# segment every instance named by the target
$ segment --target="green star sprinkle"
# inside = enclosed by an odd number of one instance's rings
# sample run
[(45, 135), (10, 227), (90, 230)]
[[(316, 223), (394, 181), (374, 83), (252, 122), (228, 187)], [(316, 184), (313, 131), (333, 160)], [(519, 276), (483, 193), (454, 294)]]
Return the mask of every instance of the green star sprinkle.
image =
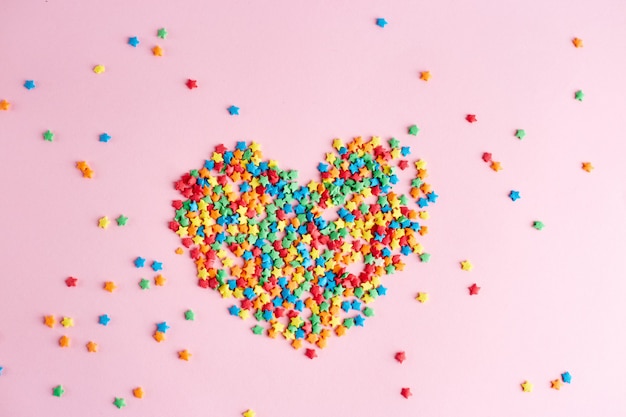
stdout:
[(188, 320), (192, 321), (195, 320), (195, 314), (192, 310), (188, 310), (183, 314), (185, 315), (185, 319)]
[(515, 135), (518, 139), (522, 140), (525, 136), (526, 135), (525, 130), (521, 129), (517, 129)]
[(64, 394), (65, 391), (61, 385), (59, 385), (53, 388), (53, 396), (60, 397)]
[(157, 33), (157, 36), (162, 39), (166, 39), (166, 38), (168, 34), (167, 30), (164, 28), (160, 28)]
[(421, 262), (425, 262), (423, 263), (429, 262), (431, 255), (428, 253), (424, 253), (420, 255), (420, 258)]
[(388, 142), (390, 147), (392, 148), (396, 148), (398, 147), (400, 142), (396, 139), (394, 138), (390, 138)]
[(575, 94), (575, 99), (582, 102), (584, 98), (584, 94), (582, 90), (577, 90)]
[(115, 399), (113, 403), (118, 409), (122, 409), (121, 408), (126, 406), (125, 400), (126, 399), (122, 398), (115, 397)]
[(121, 215), (117, 217), (116, 221), (118, 226), (125, 226), (127, 223), (128, 219), (129, 218), (123, 215)]
[(43, 136), (44, 140), (51, 142), (52, 142), (54, 138), (54, 134), (52, 131), (48, 130), (47, 131), (43, 133)]
[(419, 130), (419, 128), (415, 125), (413, 125), (408, 128), (408, 133), (415, 136), (418, 134)]
[(150, 289), (150, 281), (144, 278), (143, 277), (139, 283), (139, 287), (140, 286), (142, 290)]
[(256, 335), (262, 335), (264, 329), (263, 327), (259, 325), (254, 325), (256, 326), (252, 327), (252, 332)]
[(544, 227), (544, 226), (543, 222), (539, 221), (535, 221), (533, 224), (533, 227), (538, 230), (542, 230)]

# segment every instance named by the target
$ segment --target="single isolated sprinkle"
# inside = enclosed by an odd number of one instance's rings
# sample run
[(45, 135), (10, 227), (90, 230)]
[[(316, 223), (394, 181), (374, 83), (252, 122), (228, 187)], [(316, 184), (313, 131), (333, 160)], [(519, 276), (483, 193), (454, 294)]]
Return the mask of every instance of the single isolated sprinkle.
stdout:
[(157, 32), (157, 36), (162, 39), (166, 39), (166, 38), (168, 34), (167, 30), (164, 28), (159, 28)]
[(105, 66), (103, 65), (97, 65), (93, 68), (93, 72), (97, 74), (101, 74), (105, 72), (106, 70)]
[(230, 115), (239, 115), (239, 112), (240, 108), (236, 106), (232, 105), (227, 109)]
[(110, 141), (111, 137), (107, 132), (100, 134), (99, 139), (100, 142), (108, 143)]
[(117, 225), (120, 226), (125, 226), (127, 223), (128, 219), (129, 218), (121, 214), (116, 218)]
[(124, 398), (121, 398), (115, 397), (113, 404), (119, 409), (120, 409), (126, 406), (126, 403)]
[(8, 111), (10, 109), (11, 103), (4, 99), (0, 101), (0, 110), (4, 111)]
[(402, 363), (406, 360), (406, 354), (404, 351), (400, 351), (396, 353), (394, 357), (397, 362)]
[(582, 102), (584, 99), (584, 94), (582, 90), (579, 90), (575, 92), (575, 99)]
[(0, 368), (0, 376), (1, 376), (4, 369), (1, 365)]
[(263, 327), (259, 325), (256, 325), (251, 328), (253, 334), (258, 335), (262, 335), (264, 329)]
[(104, 229), (108, 228), (110, 221), (107, 216), (104, 216), (98, 219), (98, 227)]
[(242, 416), (245, 417), (255, 417), (256, 415), (256, 414), (253, 410), (249, 409), (242, 413)]
[(103, 288), (107, 291), (111, 293), (117, 288), (116, 284), (112, 281), (106, 281), (104, 284)]
[(305, 357), (306, 355), (309, 359), (313, 359), (319, 356), (317, 354), (317, 351), (314, 349), (307, 348), (305, 351)]
[(460, 262), (461, 268), (462, 270), (466, 271), (470, 271), (473, 269), (473, 265), (469, 260), (465, 260)]
[(591, 172), (594, 168), (591, 162), (583, 162), (582, 165), (582, 169), (587, 172)]
[(69, 347), (71, 341), (69, 337), (65, 335), (64, 335), (60, 337), (58, 342), (60, 347), (65, 348)]
[(135, 48), (138, 46), (140, 42), (138, 38), (136, 37), (129, 37), (128, 42), (128, 44)]
[(475, 283), (468, 287), (469, 293), (471, 295), (478, 295), (479, 292), (481, 288), (476, 285), (476, 283)]
[(405, 387), (401, 389), (401, 394), (404, 398), (408, 399), (409, 397), (413, 395), (410, 389), (411, 388)]
[(583, 46), (583, 40), (576, 37), (572, 40), (573, 45), (577, 48), (582, 48)]
[(189, 360), (192, 355), (193, 354), (189, 353), (186, 349), (178, 352), (179, 359), (187, 361), (189, 361)]
[(63, 389), (62, 385), (56, 385), (58, 386), (54, 387), (52, 392), (53, 396), (57, 397), (61, 397), (65, 392), (64, 387)]
[(509, 198), (513, 201), (515, 201), (521, 198), (519, 191), (513, 190), (511, 190), (509, 194)]
[(190, 89), (198, 88), (197, 81), (197, 80), (188, 79), (186, 83), (186, 86)]
[(522, 140), (525, 137), (526, 133), (524, 129), (517, 129), (515, 135), (518, 139)]
[(139, 281), (139, 285), (142, 290), (150, 289), (150, 281), (144, 278), (143, 278)]
[(36, 86), (34, 80), (28, 80), (24, 82), (24, 87), (29, 90), (34, 89)]
[(61, 321), (61, 325), (66, 328), (69, 327), (74, 327), (74, 322), (72, 318), (70, 317), (63, 317), (63, 318)]
[(98, 344), (92, 341), (89, 341), (86, 345), (88, 352), (92, 353), (96, 353), (98, 350)]
[(420, 79), (427, 82), (431, 78), (431, 74), (430, 71), (424, 71), (420, 73)]
[(49, 130), (47, 130), (47, 131), (43, 133), (43, 139), (46, 141), (52, 142), (54, 140), (54, 136), (55, 136), (53, 132)]
[(184, 313), (185, 319), (186, 320), (192, 321), (195, 320), (195, 314), (192, 310), (188, 310)]
[(163, 48), (158, 45), (156, 45), (156, 46), (152, 48), (153, 55), (156, 56), (163, 56)]
[(408, 133), (411, 135), (416, 136), (418, 134), (419, 130), (420, 129), (416, 126), (418, 125), (411, 125), (408, 129)]
[(563, 382), (568, 384), (572, 382), (571, 381), (572, 378), (570, 373), (566, 371), (567, 372), (562, 373), (561, 376)]
[(556, 379), (551, 381), (551, 388), (556, 390), (560, 390), (562, 386), (562, 382), (560, 379)]
[(69, 287), (76, 287), (78, 279), (70, 276), (65, 281), (66, 286)]
[(389, 23), (383, 18), (377, 18), (376, 20), (376, 24), (380, 27), (383, 28)]
[(175, 249), (175, 253), (179, 255), (181, 255), (185, 252), (184, 251), (182, 247), (178, 247)]
[(484, 152), (482, 156), (483, 161), (486, 162), (491, 162), (492, 160), (492, 154), (488, 152)]
[(145, 394), (143, 388), (141, 387), (135, 387), (137, 388), (133, 389), (133, 396), (137, 398), (141, 399), (143, 398)]
[(416, 295), (416, 300), (420, 302), (420, 303), (424, 303), (429, 300), (429, 294), (427, 293), (422, 292), (418, 292), (417, 297)]
[(84, 178), (93, 178), (94, 172), (86, 161), (79, 161), (76, 163), (76, 167), (81, 172)]
[(494, 162), (491, 162), (490, 167), (493, 171), (498, 172), (503, 169), (502, 168), (501, 163), (496, 161), (492, 161)]
[(108, 326), (108, 324), (110, 321), (111, 320), (107, 313), (103, 315), (100, 315), (98, 319), (98, 323), (104, 326)]
[(469, 123), (473, 123), (477, 122), (477, 120), (476, 115), (472, 114), (467, 114), (466, 119)]
[(56, 322), (54, 315), (46, 315), (48, 316), (44, 316), (44, 324), (49, 327), (52, 328), (53, 328)]
[(533, 227), (537, 230), (542, 230), (544, 227), (544, 223), (540, 221), (534, 221), (533, 223)]
[(533, 385), (533, 384), (527, 381), (526, 381), (521, 384), (521, 385), (523, 392), (532, 392), (534, 386)]

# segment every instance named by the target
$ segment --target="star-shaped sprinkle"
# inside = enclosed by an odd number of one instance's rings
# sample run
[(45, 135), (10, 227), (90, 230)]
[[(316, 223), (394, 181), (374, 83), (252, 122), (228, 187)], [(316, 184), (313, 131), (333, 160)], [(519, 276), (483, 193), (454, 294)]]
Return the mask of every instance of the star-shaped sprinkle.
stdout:
[(43, 139), (46, 141), (52, 142), (54, 140), (54, 136), (55, 136), (53, 132), (49, 130), (47, 130), (47, 131), (43, 133)]
[(4, 99), (0, 101), (0, 110), (4, 111), (8, 111), (10, 109), (11, 103)]
[(525, 136), (526, 134), (524, 129), (517, 129), (515, 135), (518, 139), (522, 140)]
[(466, 119), (469, 123), (473, 123), (477, 122), (477, 120), (476, 115), (472, 114), (468, 114), (466, 117)]
[(544, 227), (544, 223), (540, 221), (534, 221), (533, 223), (533, 227), (537, 230), (542, 230)]
[(377, 25), (382, 28), (383, 28), (389, 23), (383, 18), (377, 18), (376, 21), (376, 25)]
[(255, 417), (256, 415), (256, 414), (253, 410), (249, 409), (242, 413), (242, 416), (245, 417)]
[(154, 56), (163, 56), (163, 48), (158, 45), (156, 45), (156, 46), (152, 48), (152, 52)]
[(431, 77), (431, 73), (428, 71), (424, 71), (420, 73), (420, 79), (427, 82)]
[(4, 369), (1, 365), (0, 368), (0, 376), (1, 376)]
[(227, 109), (230, 115), (239, 115), (239, 112), (240, 108), (236, 106), (232, 105)]
[(416, 136), (418, 134), (419, 130), (418, 126), (414, 125), (411, 125), (408, 129), (408, 134)]
[(399, 169), (404, 170), (407, 168), (408, 168), (408, 161), (406, 160), (400, 160), (398, 163), (398, 165)]
[(582, 165), (582, 169), (587, 172), (591, 172), (594, 168), (591, 162), (583, 162)]
[(162, 270), (162, 263), (155, 260), (155, 261), (152, 262), (151, 267), (155, 272), (158, 271)]
[(503, 169), (502, 168), (501, 163), (496, 161), (494, 161), (490, 164), (490, 168), (496, 172), (498, 172)]
[(486, 162), (491, 162), (492, 160), (492, 154), (488, 152), (484, 152), (482, 156), (483, 161)]
[(64, 388), (60, 385), (56, 385), (58, 386), (54, 387), (52, 392), (53, 396), (60, 397), (65, 393), (65, 392)]
[(107, 313), (103, 315), (100, 315), (98, 319), (98, 323), (104, 326), (107, 326), (111, 319), (110, 318)]
[(188, 79), (186, 83), (186, 86), (190, 89), (198, 88), (197, 81), (198, 80)]
[(98, 344), (92, 341), (89, 341), (86, 345), (88, 352), (92, 353), (96, 353), (98, 350)]
[(461, 266), (461, 269), (465, 271), (470, 271), (474, 268), (473, 267), (472, 263), (468, 260), (465, 260), (460, 262)]
[(576, 37), (572, 40), (573, 45), (577, 48), (579, 48), (583, 47), (583, 41), (580, 39)]
[(571, 379), (572, 379), (571, 375), (569, 372), (565, 372), (561, 374), (562, 381), (565, 383), (571, 383)]
[(134, 266), (138, 268), (146, 266), (145, 265), (145, 263), (146, 259), (141, 257), (137, 257), (134, 261)]
[(123, 398), (115, 397), (113, 404), (119, 409), (120, 409), (126, 406), (125, 399)]
[(154, 278), (155, 285), (158, 286), (164, 286), (167, 279), (160, 274)]
[(406, 354), (404, 351), (400, 351), (396, 353), (394, 357), (397, 362), (402, 363), (406, 360)]
[(170, 326), (165, 322), (161, 322), (156, 325), (157, 327), (157, 331), (164, 333), (166, 333), (170, 328)]
[(129, 37), (128, 42), (129, 45), (136, 48), (139, 44), (140, 42), (138, 38), (136, 37)]
[(24, 82), (24, 87), (29, 90), (34, 89), (36, 86), (34, 80), (28, 80)]
[(159, 28), (157, 32), (157, 36), (162, 39), (166, 39), (166, 38), (168, 34), (167, 30), (164, 28)]
[(143, 290), (150, 289), (150, 281), (144, 278), (142, 278), (139, 283), (140, 288)]
[(117, 287), (113, 281), (106, 281), (103, 286), (104, 290), (108, 291), (108, 292), (112, 293)]
[(110, 222), (110, 221), (107, 216), (104, 216), (98, 219), (98, 227), (104, 229), (105, 229), (109, 226)]
[(416, 300), (420, 302), (421, 303), (425, 303), (429, 298), (429, 294), (427, 293), (422, 292), (418, 292), (417, 297), (416, 295)]
[(100, 74), (105, 72), (106, 70), (105, 66), (103, 65), (97, 65), (93, 68), (93, 72), (97, 74)]
[(64, 327), (73, 327), (74, 325), (73, 319), (70, 317), (63, 317), (63, 319), (61, 321), (61, 325)]
[(66, 286), (69, 287), (76, 287), (78, 279), (70, 276), (65, 281)]
[(185, 252), (184, 251), (182, 247), (179, 247), (175, 249), (175, 253), (179, 255), (181, 255)]
[(521, 385), (523, 392), (532, 392), (533, 388), (533, 384), (527, 381), (521, 384)]
[(579, 90), (575, 92), (575, 99), (582, 102), (584, 98), (584, 94), (582, 90)]
[(513, 201), (515, 201), (521, 198), (519, 191), (513, 190), (511, 190), (509, 194), (509, 198)]
[(125, 226), (127, 223), (128, 219), (129, 218), (121, 214), (116, 218), (117, 225), (120, 226)]
[(409, 397), (413, 395), (410, 389), (411, 388), (405, 387), (401, 389), (401, 394), (404, 398), (408, 399)]
[(187, 320), (191, 321), (195, 320), (195, 314), (192, 310), (188, 310), (184, 312), (185, 320)]
[(479, 292), (481, 288), (476, 285), (476, 283), (475, 283), (468, 287), (469, 293), (471, 295), (478, 295)]
[(153, 337), (156, 341), (160, 343), (161, 342), (165, 340), (165, 334), (161, 332), (156, 331), (153, 336)]
[(551, 381), (551, 388), (556, 390), (560, 390), (562, 386), (562, 383), (560, 379), (556, 379)]
[(429, 262), (431, 255), (428, 253), (424, 253), (420, 255), (420, 261), (425, 263)]
[(111, 137), (107, 132), (100, 134), (99, 139), (100, 142), (107, 143), (110, 141)]
[(59, 339), (59, 346), (65, 348), (70, 346), (70, 339), (68, 336), (64, 335)]
[(252, 327), (252, 330), (253, 334), (258, 335), (262, 335), (263, 333), (264, 328), (263, 327), (259, 325), (256, 325)]
[(142, 387), (137, 387), (133, 389), (133, 396), (140, 399), (144, 397), (144, 391)]
[(187, 361), (189, 361), (189, 358), (193, 355), (187, 351), (189, 350), (183, 350), (178, 352), (179, 359)]
[(52, 328), (53, 328), (56, 322), (55, 317), (52, 315), (48, 315), (44, 317), (44, 324), (49, 327)]

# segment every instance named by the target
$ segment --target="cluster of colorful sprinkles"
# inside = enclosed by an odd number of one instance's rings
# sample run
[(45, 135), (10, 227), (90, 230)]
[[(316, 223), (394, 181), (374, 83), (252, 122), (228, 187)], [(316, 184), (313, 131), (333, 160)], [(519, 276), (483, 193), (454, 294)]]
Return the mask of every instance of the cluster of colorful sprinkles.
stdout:
[[(219, 144), (200, 170), (192, 170), (175, 183), (175, 187), (187, 200), (174, 200), (175, 216), (169, 227), (179, 235), (195, 262), (200, 286), (216, 290), (225, 298), (234, 297), (237, 301), (229, 309), (230, 314), (245, 319), (251, 316), (261, 323), (253, 327), (253, 332), (274, 338), (281, 334), (297, 350), (306, 342), (323, 349), (332, 333), (340, 337), (353, 326), (363, 326), (366, 318), (374, 315), (369, 303), (388, 292), (381, 282), (381, 277), (403, 269), (402, 255), (424, 255), (424, 250), (417, 238), (428, 231), (418, 220), (428, 216), (409, 207), (409, 198), (392, 192), (392, 187), (399, 182), (393, 161), (410, 154), (410, 149), (392, 138), (385, 144), (376, 136), (367, 141), (357, 137), (345, 144), (337, 139), (333, 142), (334, 152), (327, 153), (325, 161), (318, 165), (319, 181), (311, 181), (305, 186), (298, 185), (296, 171), (281, 170), (275, 162), (263, 160), (258, 143), (238, 142), (232, 151)], [(437, 195), (425, 181), (427, 173), (425, 161), (416, 161), (417, 176), (412, 183), (411, 195), (421, 210), (437, 200)]]

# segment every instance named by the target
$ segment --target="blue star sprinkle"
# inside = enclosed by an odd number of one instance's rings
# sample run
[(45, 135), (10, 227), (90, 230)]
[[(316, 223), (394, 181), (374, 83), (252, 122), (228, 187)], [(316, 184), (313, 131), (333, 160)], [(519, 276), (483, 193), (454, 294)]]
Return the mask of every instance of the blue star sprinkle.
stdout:
[(389, 23), (383, 18), (379, 18), (376, 20), (376, 24), (380, 27), (383, 28)]
[(519, 191), (512, 190), (509, 194), (509, 196), (512, 201), (515, 201), (521, 198)]
[(239, 112), (240, 108), (236, 106), (232, 105), (227, 109), (230, 115), (239, 115)]
[(128, 44), (134, 47), (138, 47), (137, 46), (140, 42), (137, 37), (130, 37), (128, 40)]
[(34, 89), (36, 86), (34, 81), (32, 80), (28, 80), (24, 83), (24, 87), (29, 90)]
[(158, 271), (162, 270), (162, 263), (157, 261), (153, 261), (151, 265), (153, 271)]
[(100, 325), (107, 326), (111, 319), (110, 318), (107, 314), (105, 314), (100, 316), (99, 317), (98, 321)]
[(102, 133), (99, 137), (99, 141), (101, 142), (108, 143), (111, 138), (111, 136), (105, 132), (106, 133)]
[(144, 267), (145, 265), (145, 259), (141, 257), (137, 257), (134, 261), (134, 265), (138, 268)]

